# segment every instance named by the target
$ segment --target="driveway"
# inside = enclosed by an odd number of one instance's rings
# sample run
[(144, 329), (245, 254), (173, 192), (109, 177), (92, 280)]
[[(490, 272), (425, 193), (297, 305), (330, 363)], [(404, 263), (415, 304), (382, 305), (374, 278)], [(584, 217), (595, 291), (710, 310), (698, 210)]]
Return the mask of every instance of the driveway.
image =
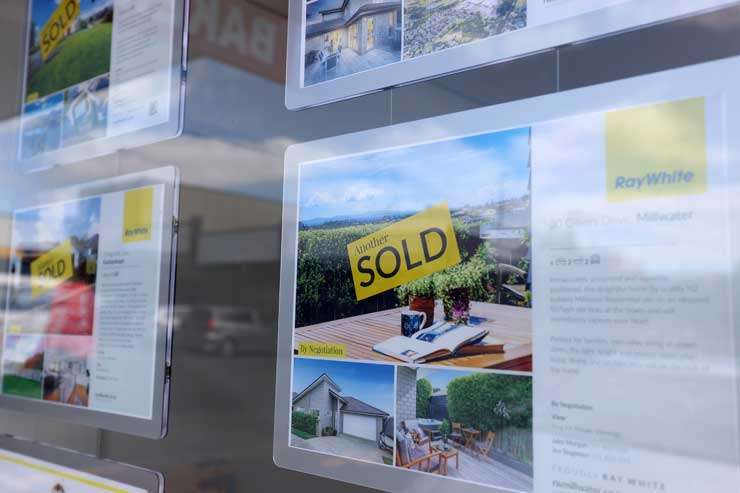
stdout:
[(383, 463), (383, 456), (391, 458), (390, 454), (379, 449), (375, 442), (346, 435), (319, 437), (308, 439), (302, 439), (295, 435), (291, 435), (291, 445), (297, 447), (344, 457), (348, 457), (373, 462)]

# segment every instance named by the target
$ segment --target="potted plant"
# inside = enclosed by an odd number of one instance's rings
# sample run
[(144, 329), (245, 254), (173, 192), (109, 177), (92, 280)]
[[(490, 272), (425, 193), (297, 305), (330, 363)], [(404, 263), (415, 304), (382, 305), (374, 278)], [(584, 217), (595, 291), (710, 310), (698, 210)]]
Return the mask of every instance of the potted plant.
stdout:
[(441, 433), (444, 446), (446, 449), (448, 446), (448, 438), (451, 432), (451, 427), (450, 422), (446, 419), (444, 419), (441, 425), (440, 430)]
[(424, 328), (431, 326), (434, 321), (435, 297), (435, 285), (434, 276), (430, 275), (410, 282), (402, 285), (395, 289), (400, 303), (408, 303), (410, 310), (422, 312), (426, 314), (426, 320)]
[(488, 268), (482, 258), (475, 256), (467, 262), (456, 265), (435, 276), (435, 290), (442, 301), (446, 320), (462, 324), (468, 324), (470, 317), (470, 299), (475, 298), (481, 299), (486, 296), (485, 281), (488, 275)]

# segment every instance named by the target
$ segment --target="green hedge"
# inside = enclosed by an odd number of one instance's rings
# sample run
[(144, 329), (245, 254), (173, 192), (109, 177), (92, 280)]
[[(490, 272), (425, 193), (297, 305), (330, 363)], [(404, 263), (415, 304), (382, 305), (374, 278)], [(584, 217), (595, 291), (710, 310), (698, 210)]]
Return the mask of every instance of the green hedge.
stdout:
[[(399, 301), (396, 293), (391, 290), (358, 302), (356, 298), (347, 251), (347, 245), (352, 242), (390, 225), (390, 222), (365, 225), (356, 225), (334, 228), (300, 229), (298, 238), (297, 259), (296, 323), (299, 327), (392, 308), (406, 304)], [(478, 224), (466, 224), (454, 218), (453, 225), (463, 261), (468, 259), (481, 247)]]
[(416, 418), (429, 418), (429, 406), (430, 400), (433, 390), (431, 383), (426, 379), (422, 378), (416, 381)]
[(318, 416), (311, 414), (299, 411), (293, 411), (292, 416), (292, 428), (296, 429), (309, 434), (312, 436), (316, 436), (316, 428), (318, 421)]
[(448, 409), (451, 421), (459, 422), (485, 432), (490, 431), (497, 431), (511, 426), (522, 429), (532, 429), (532, 385), (531, 378), (511, 375), (489, 374), (475, 374), (452, 380), (447, 387)]

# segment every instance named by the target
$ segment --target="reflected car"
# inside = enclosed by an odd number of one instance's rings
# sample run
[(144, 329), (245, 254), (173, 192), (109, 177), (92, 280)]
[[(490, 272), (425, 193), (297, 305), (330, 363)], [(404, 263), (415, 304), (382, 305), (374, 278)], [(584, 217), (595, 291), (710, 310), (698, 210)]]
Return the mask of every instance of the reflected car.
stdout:
[(179, 321), (175, 343), (191, 351), (220, 354), (226, 357), (234, 357), (249, 347), (255, 347), (255, 343), (265, 332), (265, 327), (261, 322), (256, 311), (251, 309), (227, 306), (217, 307), (190, 307), (182, 313)]

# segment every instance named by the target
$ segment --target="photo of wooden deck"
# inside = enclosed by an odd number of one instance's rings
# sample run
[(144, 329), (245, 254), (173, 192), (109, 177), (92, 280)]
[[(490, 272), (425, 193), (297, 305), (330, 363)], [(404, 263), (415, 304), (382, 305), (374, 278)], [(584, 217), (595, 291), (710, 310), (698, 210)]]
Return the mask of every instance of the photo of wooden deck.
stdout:
[[(521, 307), (478, 302), (471, 302), (471, 315), (481, 322), (476, 326), (490, 330), (488, 334), (506, 342), (503, 353), (455, 357), (433, 361), (428, 364), (477, 368), (499, 369), (532, 372), (532, 328), (531, 309)], [(346, 348), (346, 357), (350, 359), (385, 361), (398, 363), (398, 360), (374, 351), (373, 346), (392, 337), (401, 335), (401, 311), (407, 307), (402, 307), (298, 328), (294, 331), (294, 349), (302, 342), (311, 343), (320, 343), (343, 344)], [(435, 320), (444, 320), (442, 306), (438, 302), (435, 311)]]

